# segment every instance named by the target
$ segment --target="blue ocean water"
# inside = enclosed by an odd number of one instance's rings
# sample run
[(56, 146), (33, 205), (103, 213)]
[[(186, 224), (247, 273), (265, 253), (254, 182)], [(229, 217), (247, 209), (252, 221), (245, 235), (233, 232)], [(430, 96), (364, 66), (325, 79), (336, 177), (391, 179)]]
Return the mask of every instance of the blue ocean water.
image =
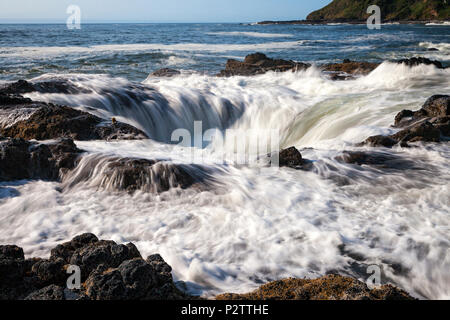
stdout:
[[(47, 73), (102, 73), (141, 81), (154, 70), (165, 67), (202, 72), (214, 74), (223, 68), (228, 58), (242, 58), (246, 55), (257, 51), (265, 53), (272, 57), (317, 63), (333, 62), (348, 59), (379, 62), (419, 55), (449, 63), (450, 25), (383, 25), (381, 30), (370, 30), (364, 25), (256, 25), (234, 24), (83, 24), (80, 30), (68, 30), (65, 24), (44, 25), (30, 24), (28, 25), (0, 25), (0, 79), (9, 80), (34, 77)], [(435, 48), (440, 51), (428, 51), (429, 48)]]

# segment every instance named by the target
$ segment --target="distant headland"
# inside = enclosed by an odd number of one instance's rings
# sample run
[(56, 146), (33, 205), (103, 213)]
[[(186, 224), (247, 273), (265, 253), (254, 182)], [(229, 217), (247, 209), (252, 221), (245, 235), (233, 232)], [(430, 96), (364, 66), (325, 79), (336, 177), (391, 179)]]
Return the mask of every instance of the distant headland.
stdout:
[(310, 13), (305, 20), (279, 21), (262, 21), (257, 24), (322, 24), (339, 23), (358, 24), (365, 23), (370, 15), (367, 12), (367, 8), (372, 5), (378, 5), (381, 10), (382, 23), (419, 24), (450, 21), (450, 0), (417, 0), (413, 1), (401, 0), (334, 0), (333, 2), (321, 9)]

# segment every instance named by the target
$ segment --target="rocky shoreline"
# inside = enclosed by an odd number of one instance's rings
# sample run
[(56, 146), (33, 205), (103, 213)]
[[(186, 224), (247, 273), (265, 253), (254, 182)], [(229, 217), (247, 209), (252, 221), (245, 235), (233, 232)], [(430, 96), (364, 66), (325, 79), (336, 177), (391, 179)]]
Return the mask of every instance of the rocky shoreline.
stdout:
[[(159, 254), (153, 254), (144, 259), (134, 244), (130, 243), (125, 245), (106, 240), (99, 240), (94, 234), (83, 234), (53, 248), (48, 259), (36, 258), (25, 258), (23, 249), (15, 245), (0, 245), (0, 300), (197, 300), (202, 298), (189, 295), (178, 288), (172, 277), (172, 269)], [(252, 293), (240, 295), (228, 293), (217, 296), (216, 300), (415, 300), (404, 291), (389, 285), (383, 285), (370, 290), (365, 283), (350, 278), (337, 275), (328, 275), (321, 278), (312, 280), (302, 279), (286, 279), (266, 284)], [(72, 283), (73, 266), (79, 268), (80, 287), (75, 278)]]
[[(42, 92), (77, 94), (77, 89), (63, 82), (50, 82), (32, 83), (22, 80), (0, 88), (0, 181), (39, 179), (60, 182), (65, 189), (90, 180), (93, 169), (101, 163), (104, 169), (104, 177), (96, 187), (129, 192), (140, 190), (159, 193), (174, 188), (210, 188), (213, 180), (208, 168), (197, 166), (183, 166), (164, 162), (160, 159), (121, 158), (108, 156), (87, 158), (86, 153), (78, 148), (73, 140), (139, 140), (148, 138), (144, 132), (132, 126), (113, 119), (102, 119), (89, 113), (69, 107), (31, 100), (22, 95), (27, 93)], [(94, 234), (83, 234), (52, 249), (49, 259), (25, 258), (23, 249), (14, 245), (0, 245), (0, 299), (7, 300), (23, 299), (28, 300), (146, 300), (199, 299), (180, 290), (174, 283), (169, 265), (157, 253), (144, 259), (133, 244), (121, 245), (109, 240), (99, 240)], [(267, 284), (252, 293), (218, 295), (217, 299), (240, 299), (365, 300), (413, 299), (408, 293), (389, 285), (370, 290), (363, 282), (338, 275), (328, 275), (318, 279), (286, 279)], [(450, 95), (437, 95), (429, 98), (419, 111), (404, 110), (395, 117), (394, 129), (399, 131), (393, 135), (371, 137), (355, 146), (386, 147), (412, 147), (411, 143), (448, 142), (450, 133)], [(311, 68), (310, 64), (270, 58), (259, 52), (246, 57), (244, 61), (230, 60), (218, 77), (262, 75), (267, 72), (295, 72)], [(380, 64), (345, 60), (341, 63), (328, 64), (319, 67), (331, 80), (346, 80), (367, 74), (377, 68)], [(387, 167), (399, 161), (375, 151), (364, 150), (360, 152), (351, 151), (345, 152), (335, 160), (351, 164)], [(309, 171), (314, 167), (295, 147), (280, 151), (280, 166)], [(82, 286), (76, 290), (66, 290), (67, 270), (71, 264), (80, 267)], [(422, 58), (412, 58), (396, 62), (410, 66), (433, 65), (437, 68), (445, 68), (440, 62)], [(166, 69), (153, 76), (176, 76), (178, 72)], [(79, 166), (81, 161), (87, 161), (89, 165)]]
[[(220, 77), (243, 76), (252, 76), (264, 74), (268, 72), (297, 72), (306, 70), (313, 65), (307, 63), (298, 62), (290, 60), (276, 59), (271, 58), (262, 53), (255, 53), (246, 56), (244, 60), (240, 61), (233, 59), (229, 59), (226, 64), (225, 68), (216, 76)], [(381, 63), (361, 61), (353, 61), (345, 58), (341, 63), (330, 63), (322, 65), (316, 67), (323, 72), (325, 76), (332, 80), (349, 80), (354, 79), (358, 76), (366, 75), (375, 70)], [(410, 67), (421, 65), (432, 65), (439, 69), (444, 69), (448, 68), (438, 61), (432, 60), (422, 57), (414, 57), (412, 58), (393, 61), (391, 63), (403, 64)], [(166, 74), (162, 71), (167, 70), (162, 68), (161, 72), (157, 71), (154, 73), (158, 76), (173, 76), (176, 70), (168, 69), (172, 72)]]

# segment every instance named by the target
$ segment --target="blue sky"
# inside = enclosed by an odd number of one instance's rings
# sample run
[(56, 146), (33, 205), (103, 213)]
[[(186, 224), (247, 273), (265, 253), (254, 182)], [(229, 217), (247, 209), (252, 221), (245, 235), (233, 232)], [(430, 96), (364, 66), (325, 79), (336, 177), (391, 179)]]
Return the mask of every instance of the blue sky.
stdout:
[(320, 8), (331, 2), (331, 0), (124, 0), (26, 0), (0, 0), (0, 23), (15, 22), (65, 22), (67, 18), (66, 9), (71, 3), (80, 6), (82, 13), (82, 21), (87, 22), (129, 22), (133, 21), (138, 22), (251, 22), (265, 20), (281, 20), (302, 19), (313, 10)]

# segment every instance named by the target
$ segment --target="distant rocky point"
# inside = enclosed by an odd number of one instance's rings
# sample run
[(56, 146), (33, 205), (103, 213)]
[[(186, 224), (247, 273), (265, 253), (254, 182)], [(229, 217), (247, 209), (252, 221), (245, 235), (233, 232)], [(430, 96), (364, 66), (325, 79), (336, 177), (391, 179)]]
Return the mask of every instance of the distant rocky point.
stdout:
[(335, 0), (321, 9), (313, 12), (308, 15), (306, 20), (282, 21), (263, 21), (258, 24), (316, 24), (339, 23), (357, 24), (364, 23), (371, 14), (366, 13), (370, 5), (378, 5), (381, 10), (381, 18), (384, 23), (395, 22), (408, 24), (409, 23), (419, 23), (440, 22), (450, 20), (450, 4), (442, 0), (378, 0), (374, 1), (364, 0)]

